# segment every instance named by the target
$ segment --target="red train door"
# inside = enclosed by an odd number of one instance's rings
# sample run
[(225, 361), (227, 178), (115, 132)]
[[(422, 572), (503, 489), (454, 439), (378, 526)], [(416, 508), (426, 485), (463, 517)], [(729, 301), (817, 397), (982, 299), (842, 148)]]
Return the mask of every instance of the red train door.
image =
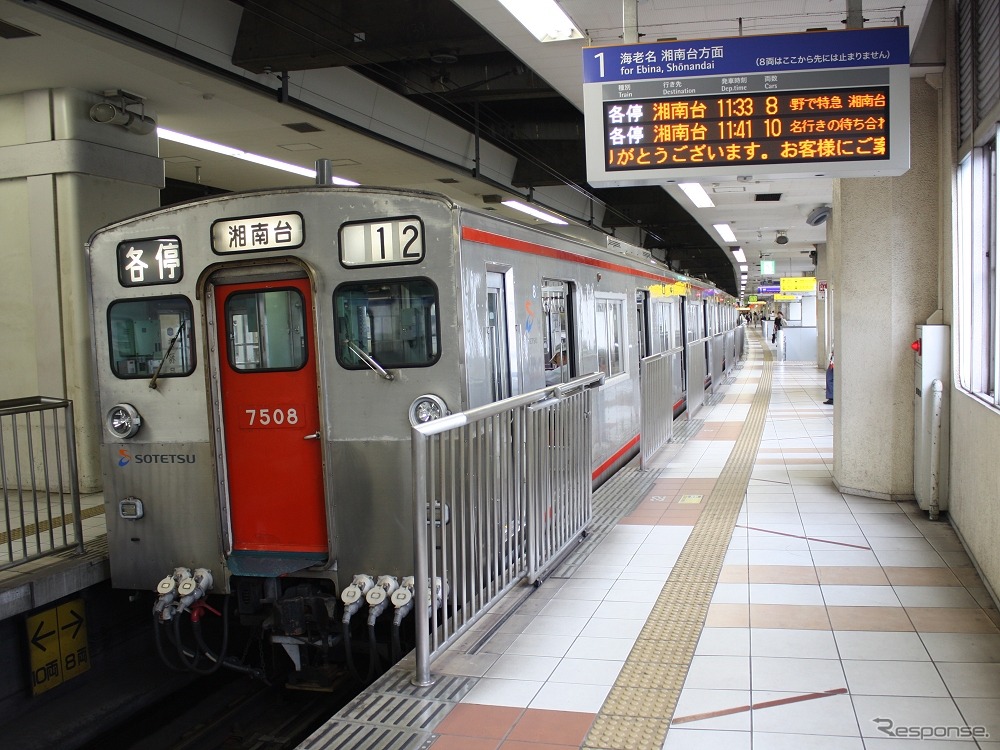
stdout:
[(234, 551), (301, 553), (310, 558), (326, 557), (327, 537), (319, 416), (317, 370), (312, 321), (312, 299), (307, 279), (284, 279), (275, 281), (219, 285), (215, 289), (219, 338), (220, 384), (227, 463), (230, 518)]

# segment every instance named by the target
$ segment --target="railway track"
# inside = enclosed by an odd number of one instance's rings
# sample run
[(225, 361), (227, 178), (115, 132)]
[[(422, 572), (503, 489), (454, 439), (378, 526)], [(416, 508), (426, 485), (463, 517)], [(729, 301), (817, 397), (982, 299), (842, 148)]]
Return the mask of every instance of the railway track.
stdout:
[(81, 750), (105, 750), (109, 747), (126, 750), (282, 750), (294, 748), (358, 692), (358, 685), (346, 675), (335, 682), (332, 691), (319, 692), (295, 691), (250, 680), (246, 677), (225, 675), (200, 681), (189, 689), (172, 695), (156, 704), (124, 720), (81, 748)]

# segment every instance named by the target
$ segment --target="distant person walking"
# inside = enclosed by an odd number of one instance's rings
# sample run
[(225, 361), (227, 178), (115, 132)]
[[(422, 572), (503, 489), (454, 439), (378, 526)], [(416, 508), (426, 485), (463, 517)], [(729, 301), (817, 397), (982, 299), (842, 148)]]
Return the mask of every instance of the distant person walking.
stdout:
[(784, 325), (783, 313), (779, 310), (775, 315), (771, 340), (772, 344), (776, 343), (777, 335)]

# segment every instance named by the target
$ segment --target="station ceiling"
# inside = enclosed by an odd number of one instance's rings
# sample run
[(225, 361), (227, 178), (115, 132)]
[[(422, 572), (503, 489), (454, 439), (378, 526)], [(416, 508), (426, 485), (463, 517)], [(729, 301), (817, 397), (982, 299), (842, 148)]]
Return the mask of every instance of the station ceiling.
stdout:
[[(540, 44), (495, 0), (218, 0), (228, 11), (206, 16), (206, 23), (226, 24), (232, 43), (230, 61), (252, 80), (273, 79), (290, 72), (344, 67), (483, 138), (516, 158), (510, 188), (525, 195), (542, 187), (569, 184), (605, 205), (600, 228), (610, 233), (641, 228), (642, 244), (679, 271), (709, 279), (735, 293), (737, 273), (729, 248), (711, 229), (712, 223), (729, 222), (748, 257), (751, 289), (761, 279), (756, 261), (773, 258), (779, 275), (807, 275), (812, 271), (815, 246), (826, 240), (825, 224), (811, 225), (808, 216), (832, 200), (832, 179), (823, 177), (776, 180), (752, 173), (735, 180), (701, 180), (716, 207), (698, 210), (672, 185), (601, 189), (586, 184), (580, 41)], [(18, 74), (3, 76), (0, 94), (67, 85), (97, 92), (117, 88), (142, 91), (154, 105), (161, 125), (307, 166), (320, 156), (340, 156), (337, 174), (367, 184), (393, 184), (437, 190), (474, 204), (496, 189), (471, 175), (443, 168), (412, 153), (389, 152), (392, 147), (311, 117), (292, 117), (284, 104), (261, 96), (261, 86), (244, 86), (128, 37), (120, 23), (128, 2), (19, 2), (0, 0), (0, 22), (33, 33), (32, 38), (0, 33), (0, 66)], [(843, 28), (848, 3), (825, 0), (773, 0), (766, 2), (707, 0), (625, 0), (634, 4), (640, 41), (801, 32), (818, 28)], [(170, 180), (177, 193), (273, 186), (274, 176), (262, 176), (260, 169), (160, 142)], [(930, 32), (941, 27), (937, 0), (921, 1), (904, 6), (863, 7), (866, 25), (886, 26), (901, 22), (910, 26), (911, 55), (933, 66), (940, 42)], [(596, 46), (621, 42), (623, 3), (603, 0), (562, 0), (561, 6)], [(297, 142), (288, 127), (304, 123), (317, 129), (300, 131)], [(155, 28), (157, 14), (134, 6)], [(774, 242), (780, 233), (789, 240), (784, 244)]]

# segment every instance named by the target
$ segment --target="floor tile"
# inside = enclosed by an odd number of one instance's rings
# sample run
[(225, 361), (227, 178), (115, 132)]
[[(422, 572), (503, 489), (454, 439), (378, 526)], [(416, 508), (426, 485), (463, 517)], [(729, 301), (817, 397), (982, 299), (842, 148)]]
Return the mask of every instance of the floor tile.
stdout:
[(919, 632), (985, 633), (995, 633), (999, 630), (982, 609), (959, 609), (940, 607), (906, 607), (905, 611), (913, 623), (915, 629)]
[(823, 598), (828, 606), (845, 606), (849, 607), (870, 606), (884, 607), (901, 606), (900, 601), (892, 587), (888, 586), (829, 585), (822, 585)]
[(694, 654), (701, 655), (742, 656), (749, 656), (751, 652), (751, 635), (749, 630), (737, 628), (723, 628), (705, 627), (702, 631)]
[(500, 742), (498, 739), (488, 739), (448, 735), (436, 738), (431, 746), (431, 750), (497, 750)]
[(951, 695), (955, 697), (984, 698), (1000, 699), (1000, 663), (981, 664), (977, 663), (939, 663), (937, 667)]
[(751, 750), (751, 736), (750, 732), (711, 730), (694, 730), (676, 727), (671, 727), (667, 734), (663, 750), (718, 750), (723, 747), (727, 750)]
[(459, 704), (438, 724), (434, 731), (439, 734), (449, 734), (469, 737), (492, 738), (500, 739), (507, 735), (524, 711), (520, 708), (471, 704)]
[(750, 690), (685, 688), (680, 697), (673, 715), (671, 730), (680, 727), (703, 730), (727, 730), (750, 731)]
[(878, 632), (856, 631), (835, 631), (834, 634), (841, 659), (849, 660), (892, 660), (916, 662), (921, 661), (930, 661), (930, 657), (919, 635), (914, 632)]
[(925, 661), (919, 662), (895, 661), (862, 661), (844, 660), (843, 666), (852, 695), (947, 697), (949, 693), (934, 664)]
[(889, 582), (882, 568), (867, 566), (858, 567), (848, 566), (836, 566), (832, 567), (822, 566), (817, 566), (816, 570), (820, 584), (839, 585), (888, 585)]
[(761, 584), (813, 584), (817, 583), (816, 569), (811, 566), (799, 565), (790, 566), (780, 565), (756, 565), (747, 567), (750, 582)]
[[(800, 693), (790, 693), (754, 691), (752, 697), (754, 704), (784, 700), (795, 699), (799, 702), (781, 704), (753, 710), (752, 721), (755, 732), (784, 733), (794, 734), (857, 737), (858, 727), (850, 697), (846, 695), (833, 695), (802, 701)], [(808, 743), (802, 747), (809, 747)]]
[(949, 569), (944, 568), (912, 567), (900, 567), (888, 566), (883, 569), (891, 585), (898, 586), (958, 586), (962, 585), (957, 576)]
[(750, 604), (750, 625), (754, 628), (818, 629), (823, 630), (830, 630), (830, 620), (827, 614), (827, 610), (824, 606)]
[(751, 661), (751, 678), (754, 690), (805, 693), (822, 692), (840, 689), (847, 687), (843, 669), (839, 660), (814, 658), (808, 659), (773, 657), (761, 657), (753, 655)]
[[(864, 743), (860, 737), (847, 737), (789, 734), (785, 733), (753, 732), (753, 750), (802, 750), (806, 748), (810, 750), (865, 750)], [(939, 750), (937, 749), (927, 748), (926, 750)]]
[(478, 703), (488, 705), (526, 708), (531, 701), (544, 684), (540, 681), (483, 678), (478, 681), (462, 699), (462, 703)]
[(580, 636), (575, 639), (563, 655), (568, 658), (578, 658), (583, 659), (592, 658), (596, 656), (604, 660), (626, 660), (634, 645), (634, 639), (614, 638), (593, 638)]
[[(883, 696), (852, 696), (858, 723), (863, 737), (880, 739), (887, 735), (878, 728), (895, 727), (952, 726), (962, 726), (966, 724), (955, 702), (951, 698)], [(920, 740), (917, 744), (922, 747)], [(886, 722), (893, 722), (889, 726)]]
[(594, 717), (592, 713), (554, 710), (528, 709), (516, 724), (510, 734), (509, 739), (572, 745), (579, 746), (582, 742), (593, 723)]
[(990, 698), (956, 698), (956, 702), (963, 717), (962, 725), (973, 727), (984, 727), (984, 733), (988, 733), (991, 739), (1000, 737), (1000, 699)]
[(1000, 663), (1000, 634), (992, 633), (985, 634), (971, 633), (920, 633), (919, 636), (933, 659), (942, 662), (969, 662)]
[(877, 607), (829, 606), (827, 610), (833, 630), (856, 631), (913, 631), (914, 627), (904, 608), (898, 607)]
[(824, 598), (818, 585), (791, 584), (774, 584), (750, 583), (750, 604), (824, 605)]
[(963, 608), (975, 608), (979, 605), (964, 587), (954, 586), (930, 586), (911, 585), (896, 587), (896, 594), (904, 607), (940, 607)]
[(818, 659), (834, 659), (839, 658), (837, 646), (833, 633), (827, 630), (806, 630), (753, 628), (750, 632), (750, 654), (754, 657), (788, 657)]
[(609, 686), (613, 685), (624, 664), (624, 660), (591, 659), (563, 658), (549, 677), (550, 682), (581, 684), (602, 685)]
[(591, 714), (596, 714), (604, 703), (611, 688), (611, 685), (575, 684), (547, 682), (537, 693), (528, 705), (533, 709), (544, 709), (556, 711), (587, 712)]
[(507, 653), (498, 657), (484, 676), (491, 678), (497, 678), (531, 680), (538, 680), (543, 681), (549, 678), (560, 662), (560, 658), (552, 657), (523, 655), (515, 653)]

